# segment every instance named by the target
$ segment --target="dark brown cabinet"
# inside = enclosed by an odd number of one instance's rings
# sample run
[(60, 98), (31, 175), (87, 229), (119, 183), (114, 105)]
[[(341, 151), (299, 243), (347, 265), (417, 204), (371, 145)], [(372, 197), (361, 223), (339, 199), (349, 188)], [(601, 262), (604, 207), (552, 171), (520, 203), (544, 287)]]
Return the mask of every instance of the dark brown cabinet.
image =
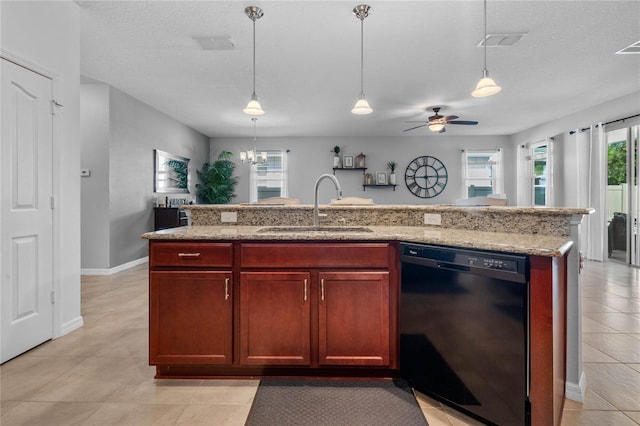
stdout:
[(379, 272), (359, 271), (357, 272), (323, 272), (319, 273), (320, 285), (319, 314), (319, 363), (323, 365), (384, 366), (389, 364), (390, 346), (389, 342), (390, 328), (390, 292), (388, 272)]
[(232, 272), (152, 271), (150, 275), (150, 311), (149, 360), (152, 365), (162, 364), (167, 365), (201, 364), (220, 365), (230, 365), (232, 361), (232, 312), (233, 301), (231, 292)]
[(244, 365), (310, 365), (310, 284), (311, 278), (309, 273), (295, 272), (242, 272), (240, 280), (240, 363)]

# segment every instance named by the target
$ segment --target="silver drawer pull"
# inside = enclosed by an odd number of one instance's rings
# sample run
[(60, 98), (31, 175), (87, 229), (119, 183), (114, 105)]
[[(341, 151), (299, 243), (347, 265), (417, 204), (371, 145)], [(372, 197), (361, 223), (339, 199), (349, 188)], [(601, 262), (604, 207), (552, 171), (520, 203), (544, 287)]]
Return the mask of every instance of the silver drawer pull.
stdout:
[(178, 253), (178, 257), (199, 257), (200, 255), (200, 253)]
[(228, 292), (229, 282), (229, 278), (225, 278), (225, 300), (228, 300), (229, 296), (229, 290)]
[(324, 291), (324, 281), (326, 280), (322, 279), (321, 280), (321, 300), (323, 301), (325, 300)]
[(304, 301), (307, 301), (307, 279), (304, 279)]

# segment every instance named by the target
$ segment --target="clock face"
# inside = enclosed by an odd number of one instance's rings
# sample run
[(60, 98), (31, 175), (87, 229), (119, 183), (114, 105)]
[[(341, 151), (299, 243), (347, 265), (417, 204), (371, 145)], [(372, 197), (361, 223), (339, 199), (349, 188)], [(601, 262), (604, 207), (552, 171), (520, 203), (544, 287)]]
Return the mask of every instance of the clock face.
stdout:
[(447, 169), (441, 161), (434, 157), (428, 156), (421, 156), (410, 162), (405, 171), (405, 182), (407, 187), (415, 196), (423, 198), (431, 198), (436, 196), (442, 192), (446, 186), (448, 179)]

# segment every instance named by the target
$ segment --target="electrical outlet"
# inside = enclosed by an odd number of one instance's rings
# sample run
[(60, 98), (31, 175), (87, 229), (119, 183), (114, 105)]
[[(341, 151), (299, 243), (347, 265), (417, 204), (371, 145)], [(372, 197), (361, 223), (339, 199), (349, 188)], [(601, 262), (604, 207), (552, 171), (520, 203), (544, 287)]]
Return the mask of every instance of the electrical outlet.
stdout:
[(237, 212), (221, 212), (221, 222), (226, 223), (237, 223)]
[(424, 224), (427, 225), (435, 225), (440, 226), (441, 224), (441, 214), (433, 214), (425, 213), (424, 216)]

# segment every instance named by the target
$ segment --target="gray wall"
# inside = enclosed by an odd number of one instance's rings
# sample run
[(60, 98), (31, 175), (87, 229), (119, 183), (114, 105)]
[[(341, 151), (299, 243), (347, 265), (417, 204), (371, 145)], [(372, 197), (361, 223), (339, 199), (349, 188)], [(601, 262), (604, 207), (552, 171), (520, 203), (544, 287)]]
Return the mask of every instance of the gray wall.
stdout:
[[(479, 136), (471, 137), (436, 135), (428, 135), (421, 137), (317, 137), (295, 138), (258, 138), (256, 145), (258, 149), (289, 149), (289, 197), (299, 198), (301, 203), (311, 205), (314, 201), (313, 184), (321, 174), (332, 173), (333, 157), (331, 150), (334, 145), (340, 145), (342, 154), (357, 156), (362, 151), (367, 157), (367, 172), (386, 171), (386, 163), (392, 159), (399, 164), (396, 170), (398, 177), (398, 185), (395, 191), (389, 188), (368, 188), (364, 192), (362, 186), (363, 176), (361, 171), (337, 171), (336, 175), (341, 184), (345, 196), (372, 198), (376, 204), (447, 204), (464, 197), (462, 189), (461, 149), (498, 148), (503, 149), (503, 160), (505, 164), (505, 192), (510, 199), (515, 193), (515, 168), (509, 165), (515, 163), (515, 148), (508, 136)], [(424, 199), (414, 196), (407, 188), (404, 182), (404, 171), (412, 159), (423, 155), (435, 156), (444, 163), (448, 171), (449, 178), (445, 190), (439, 195), (430, 199)], [(237, 164), (236, 175), (240, 178), (236, 192), (238, 196), (232, 203), (249, 202), (249, 167), (239, 162), (239, 151), (253, 148), (253, 138), (212, 138), (211, 143), (211, 157), (215, 158), (222, 149), (232, 151)], [(331, 183), (323, 182), (320, 188), (319, 200), (322, 205), (328, 203), (336, 196)]]
[(109, 131), (109, 86), (102, 84), (81, 85), (80, 100), (82, 106), (80, 123), (82, 144), (81, 151), (81, 168), (90, 170), (90, 176), (81, 178), (81, 264), (83, 268), (96, 268), (108, 266), (110, 240), (109, 231), (109, 153), (110, 146)]
[[(153, 203), (157, 195), (153, 193), (154, 175), (154, 148), (191, 159), (190, 166), (191, 179), (190, 196), (194, 195), (195, 173), (209, 157), (209, 139), (203, 135), (113, 87), (101, 84), (92, 84), (82, 86), (83, 116), (82, 128), (87, 129), (82, 138), (84, 168), (92, 167), (92, 177), (82, 179), (83, 191), (82, 205), (87, 207), (86, 219), (83, 223), (82, 267), (85, 272), (90, 269), (107, 270), (148, 256), (148, 245), (146, 240), (141, 240), (140, 235), (153, 229)], [(90, 212), (103, 208), (106, 202), (108, 206), (94, 217)], [(108, 129), (104, 124), (105, 109), (108, 115)], [(85, 232), (98, 238), (84, 238)], [(185, 194), (165, 195), (185, 198)], [(87, 112), (83, 111), (87, 102)], [(93, 173), (94, 168), (101, 173)]]

